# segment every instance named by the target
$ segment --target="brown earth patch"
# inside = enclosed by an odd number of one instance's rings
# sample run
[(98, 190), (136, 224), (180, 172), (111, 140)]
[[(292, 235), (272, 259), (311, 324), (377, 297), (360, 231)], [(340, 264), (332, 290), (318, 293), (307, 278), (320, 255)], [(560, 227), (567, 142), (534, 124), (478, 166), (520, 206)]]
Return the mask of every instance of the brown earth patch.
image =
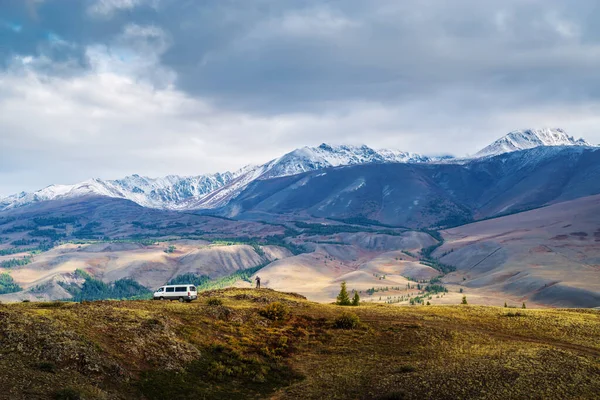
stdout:
[(530, 248), (530, 253), (549, 253), (553, 252), (547, 247), (542, 245), (538, 246), (537, 246), (531, 249)]

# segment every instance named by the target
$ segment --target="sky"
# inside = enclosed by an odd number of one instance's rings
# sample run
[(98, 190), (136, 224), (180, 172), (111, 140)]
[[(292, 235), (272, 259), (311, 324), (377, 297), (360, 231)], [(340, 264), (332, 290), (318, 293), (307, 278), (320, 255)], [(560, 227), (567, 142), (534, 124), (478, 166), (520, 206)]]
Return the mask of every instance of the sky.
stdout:
[(600, 144), (600, 3), (596, 0), (451, 0), (145, 0), (0, 0), (0, 196), (39, 189), (54, 183), (70, 184), (91, 178), (116, 179), (135, 173), (153, 177), (171, 174), (194, 175), (231, 170), (268, 161), (298, 147), (330, 144), (366, 144), (374, 148), (390, 148), (426, 154), (470, 155), (512, 130), (526, 128), (561, 127), (572, 135)]

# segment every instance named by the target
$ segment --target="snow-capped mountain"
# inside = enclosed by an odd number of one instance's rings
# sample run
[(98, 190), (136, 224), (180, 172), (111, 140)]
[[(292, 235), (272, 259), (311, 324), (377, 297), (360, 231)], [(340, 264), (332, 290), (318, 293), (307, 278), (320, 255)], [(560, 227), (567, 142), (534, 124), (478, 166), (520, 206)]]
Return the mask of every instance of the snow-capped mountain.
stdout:
[(332, 146), (323, 144), (317, 147), (305, 147), (293, 151), (259, 166), (247, 166), (233, 173), (229, 172), (190, 177), (170, 176), (155, 179), (134, 175), (118, 180), (107, 180), (93, 179), (73, 185), (53, 185), (38, 191), (30, 193), (23, 192), (0, 200), (0, 210), (42, 201), (80, 197), (88, 195), (97, 195), (130, 200), (145, 207), (176, 210), (206, 208), (214, 208), (225, 204), (239, 193), (249, 184), (257, 179), (266, 179), (297, 174), (329, 167), (370, 163), (385, 163), (398, 162), (407, 163), (432, 161), (433, 158), (395, 150), (374, 150), (366, 146)]
[(323, 168), (347, 165), (351, 165), (371, 163), (404, 163), (427, 162), (432, 158), (424, 156), (418, 154), (386, 149), (380, 150), (375, 150), (365, 145), (359, 146), (351, 146), (347, 145), (333, 146), (324, 143), (317, 147), (306, 147), (298, 149), (286, 154), (281, 157), (266, 164), (266, 171), (261, 176), (262, 179), (291, 175)]
[(186, 199), (192, 197), (201, 197), (227, 184), (234, 178), (235, 174), (228, 172), (190, 177), (169, 176), (155, 179), (134, 175), (118, 180), (107, 180), (93, 179), (72, 185), (52, 185), (38, 191), (30, 193), (22, 192), (0, 200), (0, 210), (7, 209), (42, 201), (74, 198), (92, 195), (126, 199), (146, 207), (154, 208), (175, 209)]
[(412, 153), (388, 149), (376, 150), (364, 145), (360, 146), (342, 145), (335, 146), (324, 143), (317, 147), (305, 147), (294, 150), (280, 157), (258, 166), (247, 166), (233, 173), (229, 172), (187, 177), (173, 175), (161, 178), (150, 178), (134, 175), (118, 180), (107, 180), (93, 179), (73, 185), (52, 185), (37, 192), (16, 194), (0, 200), (0, 211), (37, 202), (58, 199), (65, 199), (93, 195), (127, 199), (145, 207), (176, 210), (212, 209), (226, 205), (253, 182), (292, 175), (332, 167), (379, 163), (468, 163), (474, 159), (542, 146), (591, 146), (582, 139), (575, 140), (561, 129), (515, 130), (488, 146), (470, 158), (456, 159), (449, 156), (439, 157), (430, 157)]
[(527, 149), (542, 146), (592, 146), (582, 138), (576, 140), (561, 129), (547, 129), (539, 129), (517, 130), (509, 133), (503, 137), (497, 140), (474, 155), (474, 158), (478, 158), (497, 155), (509, 152)]
[(437, 160), (437, 158), (429, 157), (413, 153), (387, 149), (375, 150), (365, 145), (360, 146), (342, 145), (335, 146), (324, 143), (317, 147), (305, 147), (295, 150), (265, 164), (254, 167), (247, 167), (244, 173), (238, 171), (237, 177), (229, 184), (202, 198), (190, 199), (187, 203), (186, 208), (193, 209), (206, 209), (215, 208), (226, 205), (229, 201), (236, 196), (253, 181), (293, 175), (301, 173), (330, 167), (345, 166), (374, 163), (423, 163)]

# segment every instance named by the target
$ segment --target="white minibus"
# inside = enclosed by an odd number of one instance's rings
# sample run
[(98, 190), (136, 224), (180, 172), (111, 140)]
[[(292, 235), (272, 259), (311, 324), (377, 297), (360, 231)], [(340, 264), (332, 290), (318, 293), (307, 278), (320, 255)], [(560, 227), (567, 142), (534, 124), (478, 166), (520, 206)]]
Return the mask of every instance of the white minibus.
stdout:
[(177, 300), (181, 302), (185, 301), (190, 302), (193, 300), (197, 299), (197, 290), (195, 286), (191, 284), (180, 284), (176, 285), (166, 285), (159, 288), (153, 295), (153, 300)]

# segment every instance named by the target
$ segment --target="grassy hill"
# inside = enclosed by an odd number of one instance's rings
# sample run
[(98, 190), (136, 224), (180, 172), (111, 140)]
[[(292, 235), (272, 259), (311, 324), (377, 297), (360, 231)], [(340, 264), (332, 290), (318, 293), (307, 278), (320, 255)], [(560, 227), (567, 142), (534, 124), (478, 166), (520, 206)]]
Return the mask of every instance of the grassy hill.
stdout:
[(76, 303), (19, 303), (0, 306), (0, 398), (21, 399), (156, 399), (173, 398), (196, 399), (243, 398), (306, 399), (410, 399), (594, 398), (600, 391), (600, 312), (595, 310), (529, 310), (473, 306), (430, 306), (400, 307), (370, 304), (357, 307), (341, 307), (310, 302), (298, 295), (281, 293), (270, 290), (225, 289), (202, 293), (199, 301), (190, 304), (144, 301), (107, 301)]

